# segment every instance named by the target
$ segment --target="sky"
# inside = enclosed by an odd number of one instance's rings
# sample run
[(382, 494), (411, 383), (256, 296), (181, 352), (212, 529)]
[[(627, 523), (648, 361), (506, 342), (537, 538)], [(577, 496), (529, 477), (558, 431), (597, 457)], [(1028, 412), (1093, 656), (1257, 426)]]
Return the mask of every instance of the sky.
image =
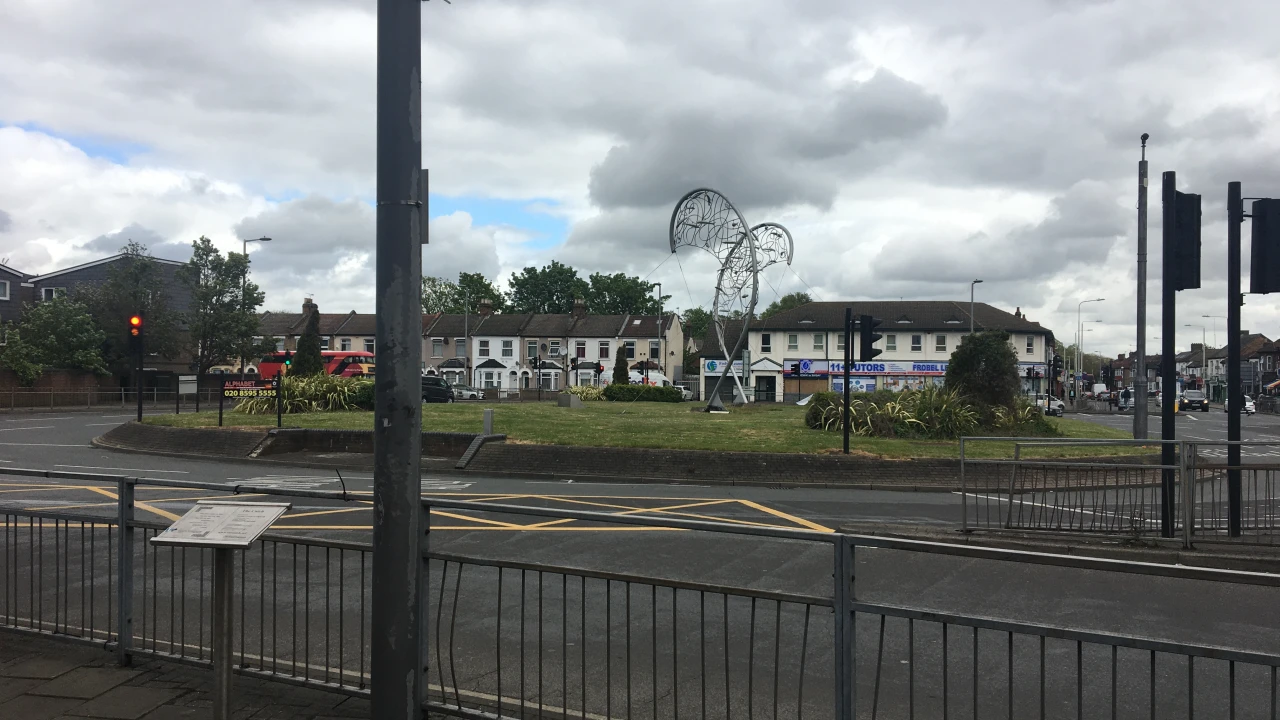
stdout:
[[(1224, 338), (1226, 312), (1226, 182), (1240, 179), (1246, 196), (1280, 196), (1280, 3), (1052, 0), (692, 0), (607, 3), (589, 0), (457, 0), (423, 3), (423, 166), (431, 169), (431, 243), (422, 251), (425, 274), (449, 277), (470, 270), (504, 282), (514, 271), (555, 259), (590, 272), (623, 272), (661, 283), (674, 308), (710, 305), (716, 265), (706, 252), (669, 253), (668, 224), (676, 201), (694, 187), (714, 187), (736, 204), (750, 223), (782, 222), (795, 238), (795, 261), (764, 272), (760, 304), (799, 290), (820, 300), (939, 299), (967, 302), (972, 279), (978, 300), (1023, 313), (1073, 342), (1079, 300), (1106, 298), (1084, 306), (1086, 350), (1117, 354), (1135, 347), (1138, 137), (1150, 133), (1148, 348), (1160, 337), (1160, 173), (1176, 169), (1179, 190), (1203, 194), (1203, 288), (1178, 293), (1178, 346)], [(311, 295), (325, 312), (373, 311), (376, 27), (375, 0), (113, 0), (0, 0), (0, 262), (34, 274), (110, 255), (132, 238), (159, 256), (185, 261), (193, 239), (205, 234), (224, 250), (240, 250), (240, 239), (269, 236), (273, 242), (250, 246), (254, 279), (267, 291), (267, 309), (296, 310)], [(1247, 296), (1242, 327), (1280, 339), (1277, 299)]]

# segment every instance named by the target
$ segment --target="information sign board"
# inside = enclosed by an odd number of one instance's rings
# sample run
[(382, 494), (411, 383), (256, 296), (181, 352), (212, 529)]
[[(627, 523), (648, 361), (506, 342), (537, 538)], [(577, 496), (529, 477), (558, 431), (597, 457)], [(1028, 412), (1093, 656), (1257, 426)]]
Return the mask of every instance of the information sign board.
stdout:
[(223, 501), (200, 501), (172, 525), (150, 540), (153, 544), (162, 545), (205, 547), (247, 548), (292, 506), (288, 503), (266, 503)]
[(223, 384), (223, 398), (238, 400), (253, 398), (275, 398), (277, 394), (277, 387), (273, 379), (253, 379), (249, 380), (226, 380)]

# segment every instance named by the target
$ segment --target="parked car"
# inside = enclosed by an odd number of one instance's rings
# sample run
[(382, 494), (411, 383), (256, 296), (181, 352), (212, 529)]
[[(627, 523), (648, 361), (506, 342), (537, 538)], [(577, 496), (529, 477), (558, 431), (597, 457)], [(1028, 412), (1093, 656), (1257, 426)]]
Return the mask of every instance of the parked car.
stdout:
[(1199, 390), (1185, 390), (1179, 404), (1179, 409), (1185, 411), (1198, 410), (1204, 412), (1208, 412), (1209, 408), (1209, 402), (1203, 391)]
[(686, 401), (691, 401), (695, 399), (695, 394), (691, 389), (682, 386), (681, 391), (682, 399)]
[(436, 402), (451, 403), (455, 401), (455, 395), (452, 385), (444, 379), (430, 376), (423, 376), (421, 380), (422, 399), (423, 403)]
[(474, 387), (468, 386), (455, 385), (453, 388), (455, 398), (466, 400), (482, 400), (486, 397), (483, 391)]
[[(1250, 396), (1246, 395), (1243, 398), (1243, 412), (1248, 415), (1252, 415), (1256, 412), (1256, 408), (1254, 400)], [(1228, 403), (1224, 402), (1224, 412), (1228, 412)]]
[(1043, 394), (1035, 394), (1034, 401), (1037, 406), (1041, 407), (1046, 415), (1052, 415), (1062, 417), (1065, 412), (1065, 403), (1060, 399), (1051, 395), (1048, 396), (1048, 403), (1046, 406), (1046, 396)]

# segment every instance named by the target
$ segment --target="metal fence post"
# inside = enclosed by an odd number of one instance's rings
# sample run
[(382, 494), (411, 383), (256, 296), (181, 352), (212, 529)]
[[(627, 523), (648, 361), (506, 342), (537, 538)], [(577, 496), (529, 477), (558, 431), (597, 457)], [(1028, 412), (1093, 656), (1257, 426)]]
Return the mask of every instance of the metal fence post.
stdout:
[[(429, 538), (430, 532), (430, 506), (422, 501), (419, 505), (420, 511), (421, 535), (419, 544), (420, 580), (421, 589), (419, 594), (418, 603), (419, 614), (418, 618), (420, 655), (422, 663), (420, 680), (417, 686), (417, 707), (424, 707), (426, 702), (429, 676), (430, 648), (431, 629), (430, 624), (430, 567), (428, 555), (430, 548)], [(443, 676), (441, 676), (441, 687), (443, 693)]]
[(1188, 446), (1193, 456), (1196, 452), (1195, 445), (1184, 440), (1179, 442), (1179, 476), (1183, 486), (1183, 495), (1182, 499), (1183, 507), (1183, 541), (1185, 549), (1191, 549), (1194, 520), (1194, 457), (1189, 461), (1187, 456)]
[(834, 541), (834, 568), (833, 572), (834, 588), (833, 602), (834, 606), (835, 718), (839, 720), (853, 720), (856, 706), (855, 649), (855, 616), (851, 609), (853, 578), (853, 547), (848, 537), (839, 534)]
[(1007, 530), (1012, 527), (1012, 518), (1014, 501), (1013, 500), (1016, 477), (1019, 467), (1018, 463), (1020, 460), (1021, 443), (1015, 443), (1015, 449), (1014, 458), (1015, 464), (1011, 466), (1009, 484), (1006, 520), (1004, 526)]
[(118, 479), (117, 550), (118, 554), (117, 565), (117, 628), (118, 636), (117, 649), (118, 665), (126, 666), (131, 663), (132, 630), (133, 570), (133, 532), (135, 480), (127, 477)]
[(961, 437), (959, 441), (960, 465), (960, 478), (962, 502), (962, 532), (968, 533), (968, 499), (965, 468), (965, 438)]

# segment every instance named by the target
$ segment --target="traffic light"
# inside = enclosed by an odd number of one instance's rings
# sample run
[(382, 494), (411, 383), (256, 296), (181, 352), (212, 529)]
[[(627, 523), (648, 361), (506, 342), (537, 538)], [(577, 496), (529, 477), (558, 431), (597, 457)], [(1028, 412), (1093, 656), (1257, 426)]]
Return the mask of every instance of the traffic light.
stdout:
[(1253, 202), (1252, 209), (1250, 284), (1250, 293), (1262, 294), (1280, 291), (1280, 199), (1261, 199)]
[(286, 351), (283, 364), (285, 368), (291, 367), (293, 356), (291, 351)]
[(883, 320), (867, 315), (859, 315), (859, 362), (868, 362), (883, 352), (874, 347), (874, 343), (883, 336), (874, 331), (882, 324)]
[(1174, 284), (1175, 290), (1195, 289), (1200, 287), (1201, 243), (1201, 195), (1175, 192), (1175, 205), (1176, 227), (1175, 225)]
[(596, 368), (596, 373), (598, 378), (602, 376), (605, 369), (603, 364), (597, 363)]
[(130, 333), (131, 337), (140, 337), (141, 335), (143, 322), (141, 315), (132, 315), (129, 320)]

